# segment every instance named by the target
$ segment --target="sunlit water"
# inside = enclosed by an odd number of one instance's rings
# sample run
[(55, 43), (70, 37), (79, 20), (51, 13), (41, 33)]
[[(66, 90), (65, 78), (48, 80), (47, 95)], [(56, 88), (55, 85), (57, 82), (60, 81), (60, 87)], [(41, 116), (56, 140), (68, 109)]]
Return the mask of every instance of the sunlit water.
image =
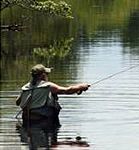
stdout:
[[(55, 148), (61, 150), (74, 149), (78, 150), (82, 149), (93, 150), (139, 150), (139, 62), (138, 43), (139, 38), (136, 38), (135, 45), (130, 47), (128, 41), (122, 41), (122, 31), (116, 29), (112, 33), (108, 31), (104, 31), (96, 32), (97, 38), (93, 37), (87, 38), (85, 33), (73, 41), (76, 43), (73, 49), (76, 59), (71, 59), (70, 62), (65, 63), (61, 63), (61, 68), (70, 73), (71, 77), (66, 77), (67, 81), (63, 81), (65, 78), (63, 74), (59, 71), (55, 72), (62, 78), (53, 77), (57, 83), (67, 84), (65, 85), (83, 82), (91, 84), (89, 90), (80, 95), (75, 94), (73, 95), (60, 95), (59, 98), (62, 108), (60, 115), (61, 127), (58, 133), (58, 141), (64, 141), (69, 138), (75, 141), (75, 137), (79, 136), (91, 146), (87, 147), (80, 147), (73, 145), (62, 145)], [(19, 93), (19, 87), (17, 84), (17, 90), (11, 90), (14, 83), (14, 88), (17, 83), (19, 83), (11, 79), (9, 81), (0, 81), (5, 83), (10, 90), (11, 91), (1, 89), (0, 98), (0, 108), (1, 112), (0, 125), (0, 149), (5, 150), (20, 150), (18, 149), (29, 150), (29, 144), (21, 139), (21, 135), (16, 127), (17, 121), (14, 117), (19, 109), (15, 104), (15, 99)], [(93, 83), (123, 70), (127, 70), (99, 83), (93, 85)], [(131, 66), (136, 66), (129, 70), (128, 70)], [(126, 44), (126, 47), (122, 46)]]

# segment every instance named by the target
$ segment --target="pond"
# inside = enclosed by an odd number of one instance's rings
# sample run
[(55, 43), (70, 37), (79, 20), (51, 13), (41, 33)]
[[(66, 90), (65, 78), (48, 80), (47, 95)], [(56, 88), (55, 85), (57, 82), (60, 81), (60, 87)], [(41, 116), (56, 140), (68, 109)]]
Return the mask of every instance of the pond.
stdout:
[[(60, 117), (61, 127), (56, 135), (57, 141), (62, 142), (66, 140), (74, 141), (77, 136), (82, 137), (82, 140), (88, 143), (90, 147), (80, 147), (77, 145), (59, 145), (53, 149), (65, 150), (69, 149), (108, 150), (139, 150), (139, 60), (139, 4), (138, 0), (115, 0), (111, 1), (99, 0), (75, 0), (68, 1), (71, 5), (73, 12), (74, 19), (66, 19), (58, 17), (49, 17), (43, 14), (26, 10), (16, 6), (3, 10), (1, 16), (1, 22), (3, 25), (14, 24), (22, 24), (23, 28), (15, 31), (11, 30), (1, 30), (1, 78), (0, 82), (1, 86), (0, 97), (0, 149), (6, 150), (11, 149), (22, 149), (29, 150), (31, 145), (24, 130), (17, 127), (18, 122), (15, 116), (19, 109), (15, 104), (15, 100), (19, 93), (21, 86), (25, 84), (30, 78), (29, 72), (31, 67), (37, 63), (41, 63), (54, 68), (49, 79), (58, 84), (67, 86), (73, 84), (85, 82), (91, 84), (89, 90), (80, 95), (59, 95), (59, 101), (62, 106)], [(107, 78), (107, 79), (93, 85), (94, 82)]]

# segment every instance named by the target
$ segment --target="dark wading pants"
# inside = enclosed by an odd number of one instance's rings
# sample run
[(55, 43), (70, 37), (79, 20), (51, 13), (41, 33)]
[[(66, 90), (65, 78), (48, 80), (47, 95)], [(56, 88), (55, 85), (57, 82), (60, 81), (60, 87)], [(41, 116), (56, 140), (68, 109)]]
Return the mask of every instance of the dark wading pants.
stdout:
[(41, 124), (43, 125), (44, 123), (44, 126), (49, 127), (60, 126), (59, 116), (58, 118), (59, 112), (61, 110), (57, 110), (57, 109), (53, 107), (49, 107), (43, 106), (43, 107), (32, 109), (28, 110), (30, 109), (25, 108), (24, 107), (22, 116), (23, 122), (23, 126), (28, 127), (26, 126), (31, 126), (37, 124), (35, 125), (39, 124), (37, 125)]
[[(18, 128), (19, 131), (21, 135), (21, 141), (27, 143), (29, 143), (30, 150), (36, 150), (40, 147), (44, 147), (48, 150), (52, 148), (50, 147), (57, 144), (57, 134), (60, 126), (59, 122), (58, 113), (60, 113), (56, 111), (55, 108), (49, 107), (46, 112), (46, 109), (39, 108), (40, 109), (33, 109), (28, 112), (27, 108), (25, 108), (22, 115), (23, 121), (23, 125)], [(45, 113), (45, 115), (42, 113), (47, 112), (47, 116)], [(41, 114), (39, 114), (40, 110), (41, 109)]]

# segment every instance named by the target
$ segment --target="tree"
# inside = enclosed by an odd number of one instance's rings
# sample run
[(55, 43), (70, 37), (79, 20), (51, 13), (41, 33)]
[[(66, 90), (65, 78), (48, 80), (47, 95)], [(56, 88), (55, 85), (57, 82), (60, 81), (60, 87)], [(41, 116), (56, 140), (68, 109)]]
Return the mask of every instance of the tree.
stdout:
[(72, 18), (71, 7), (70, 5), (63, 1), (61, 1), (57, 2), (57, 3), (52, 0), (47, 0), (43, 2), (42, 1), (32, 0), (2, 0), (1, 3), (1, 11), (8, 7), (13, 7), (11, 6), (17, 5), (21, 7), (35, 11), (39, 11), (40, 12), (45, 13), (52, 16), (60, 16), (68, 18)]

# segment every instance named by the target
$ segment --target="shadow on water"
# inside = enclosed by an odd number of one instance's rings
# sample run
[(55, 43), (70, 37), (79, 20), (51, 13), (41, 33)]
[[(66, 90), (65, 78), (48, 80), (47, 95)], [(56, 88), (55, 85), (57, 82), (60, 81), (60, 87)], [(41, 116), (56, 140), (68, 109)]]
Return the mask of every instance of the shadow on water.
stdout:
[(21, 140), (21, 142), (27, 143), (29, 145), (29, 149), (31, 150), (35, 149), (34, 150), (39, 148), (40, 147), (46, 147), (44, 148), (49, 149), (52, 145), (56, 145), (57, 143), (57, 138), (58, 128), (56, 127), (52, 127), (48, 126), (45, 122), (41, 123), (43, 122), (39, 122), (35, 124), (34, 124), (30, 127), (25, 127), (21, 125), (23, 124), (19, 124), (19, 121), (16, 126), (16, 128), (19, 133)]
[(71, 137), (67, 137), (64, 139), (60, 141), (58, 141), (58, 134), (60, 127), (55, 126), (55, 127), (49, 124), (44, 120), (40, 122), (37, 122), (27, 126), (23, 126), (19, 119), (18, 122), (16, 125), (16, 130), (20, 137), (22, 142), (28, 145), (30, 150), (36, 150), (40, 148), (44, 148), (45, 150), (61, 148), (64, 149), (66, 146), (66, 149), (77, 148), (85, 148), (89, 147), (89, 144), (85, 141), (82, 140), (82, 137), (78, 136), (74, 139)]

